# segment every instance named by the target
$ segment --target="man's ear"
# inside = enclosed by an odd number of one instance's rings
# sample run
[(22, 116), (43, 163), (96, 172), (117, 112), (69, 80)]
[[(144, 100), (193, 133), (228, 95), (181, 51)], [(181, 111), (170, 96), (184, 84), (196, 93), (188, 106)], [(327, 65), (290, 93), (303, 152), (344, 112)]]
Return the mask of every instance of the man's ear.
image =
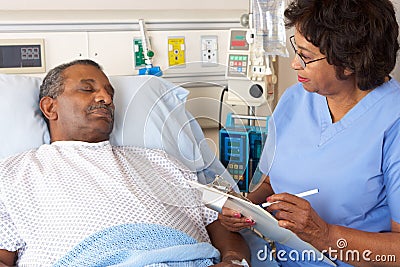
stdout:
[(50, 121), (52, 120), (56, 120), (58, 117), (56, 110), (56, 100), (48, 96), (44, 96), (46, 97), (42, 97), (39, 104), (41, 110), (45, 117)]

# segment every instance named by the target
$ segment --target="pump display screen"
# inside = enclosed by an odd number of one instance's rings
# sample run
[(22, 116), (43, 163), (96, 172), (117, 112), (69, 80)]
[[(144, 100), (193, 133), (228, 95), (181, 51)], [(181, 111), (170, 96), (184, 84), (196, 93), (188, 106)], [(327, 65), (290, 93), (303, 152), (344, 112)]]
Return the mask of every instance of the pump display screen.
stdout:
[(246, 30), (233, 30), (231, 31), (230, 40), (230, 50), (236, 50), (245, 51), (249, 50), (249, 45), (246, 40)]
[(243, 146), (243, 141), (241, 137), (232, 137), (230, 138), (226, 138), (225, 141), (225, 150), (226, 148), (225, 155), (225, 160), (229, 162), (242, 162), (244, 157)]
[(240, 147), (241, 143), (236, 141), (237, 142), (229, 142), (228, 140), (228, 147)]

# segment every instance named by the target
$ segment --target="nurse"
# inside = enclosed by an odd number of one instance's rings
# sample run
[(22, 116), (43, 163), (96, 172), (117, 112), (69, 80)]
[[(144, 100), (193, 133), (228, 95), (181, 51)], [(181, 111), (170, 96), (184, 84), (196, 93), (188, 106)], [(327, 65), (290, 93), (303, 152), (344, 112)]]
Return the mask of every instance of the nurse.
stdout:
[[(290, 66), (297, 72), (299, 82), (285, 91), (274, 112), (270, 125), (270, 132), (261, 159), (260, 168), (265, 175), (263, 183), (247, 197), (255, 203), (274, 202), (266, 209), (275, 215), (281, 227), (291, 230), (302, 239), (332, 258), (338, 266), (383, 266), (400, 264), (400, 85), (389, 73), (394, 69), (398, 48), (398, 25), (392, 3), (388, 0), (294, 0), (285, 11), (286, 26), (295, 28), (294, 36), (290, 36), (290, 43), (296, 55)], [(317, 259), (308, 259), (290, 248), (277, 243), (277, 260), (283, 266), (322, 266), (326, 264)], [(232, 231), (238, 231), (258, 223), (242, 216), (236, 211), (224, 208), (220, 219), (225, 227)], [(320, 189), (318, 194), (302, 198), (293, 195), (314, 188)]]

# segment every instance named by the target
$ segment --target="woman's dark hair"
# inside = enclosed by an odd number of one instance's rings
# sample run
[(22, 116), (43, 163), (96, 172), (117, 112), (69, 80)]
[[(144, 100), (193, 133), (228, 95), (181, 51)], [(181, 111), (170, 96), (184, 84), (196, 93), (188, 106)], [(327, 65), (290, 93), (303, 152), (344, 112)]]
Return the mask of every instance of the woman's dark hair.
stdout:
[(285, 11), (285, 24), (287, 28), (294, 27), (310, 42), (321, 50), (319, 51), (326, 56), (329, 63), (335, 66), (337, 79), (345, 79), (344, 70), (349, 69), (354, 73), (358, 87), (362, 90), (372, 89), (382, 84), (395, 66), (397, 53), (399, 48), (398, 37), (399, 26), (396, 20), (393, 4), (388, 0), (294, 0)]

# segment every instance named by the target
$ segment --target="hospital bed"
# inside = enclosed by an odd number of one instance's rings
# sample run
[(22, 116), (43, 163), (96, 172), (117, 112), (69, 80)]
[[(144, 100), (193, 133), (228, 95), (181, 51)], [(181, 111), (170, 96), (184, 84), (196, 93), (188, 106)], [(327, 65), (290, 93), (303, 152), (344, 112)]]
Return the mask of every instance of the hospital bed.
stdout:
[[(222, 176), (234, 185), (234, 181), (205, 141), (203, 133), (198, 123), (186, 109), (184, 105), (189, 92), (185, 89), (175, 85), (162, 78), (151, 76), (110, 76), (110, 81), (115, 89), (114, 101), (115, 105), (115, 115), (114, 128), (109, 140), (113, 145), (130, 145), (142, 147), (163, 149), (169, 154), (177, 158), (198, 176), (199, 182), (205, 184), (211, 182), (217, 174)], [(47, 127), (38, 106), (39, 90), (42, 78), (26, 76), (0, 74), (0, 97), (2, 101), (0, 108), (2, 131), (0, 135), (0, 160), (11, 155), (49, 143), (49, 135)], [(252, 266), (275, 266), (275, 264), (266, 265), (266, 262), (253, 261), (257, 252), (265, 249), (265, 242), (248, 234), (246, 238), (251, 246), (253, 257)]]

